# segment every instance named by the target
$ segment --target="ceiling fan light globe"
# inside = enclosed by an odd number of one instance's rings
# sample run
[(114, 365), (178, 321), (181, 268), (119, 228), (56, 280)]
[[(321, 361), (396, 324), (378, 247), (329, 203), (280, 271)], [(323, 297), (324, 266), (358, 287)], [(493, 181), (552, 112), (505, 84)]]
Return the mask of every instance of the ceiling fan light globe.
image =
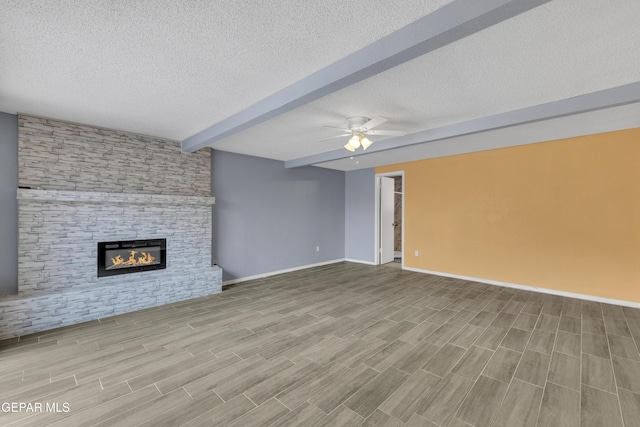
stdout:
[(351, 152), (355, 152), (355, 148), (353, 147), (348, 143), (346, 144), (345, 144), (344, 148)]
[(360, 142), (362, 146), (363, 150), (363, 151), (367, 149), (372, 143), (372, 141), (365, 137), (363, 137)]
[(360, 139), (358, 135), (353, 135), (349, 140), (347, 144), (349, 146), (354, 150), (358, 148), (360, 145)]

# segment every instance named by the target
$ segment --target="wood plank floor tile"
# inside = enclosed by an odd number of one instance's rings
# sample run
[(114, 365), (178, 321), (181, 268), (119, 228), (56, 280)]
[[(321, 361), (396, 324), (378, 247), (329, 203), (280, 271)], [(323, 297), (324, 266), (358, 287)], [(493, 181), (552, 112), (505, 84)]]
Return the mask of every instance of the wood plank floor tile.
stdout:
[(582, 333), (582, 351), (585, 353), (592, 354), (601, 357), (608, 358), (610, 357), (609, 346), (607, 339), (605, 335), (592, 334), (588, 333)]
[(95, 424), (96, 427), (126, 427), (138, 424), (145, 421), (152, 416), (172, 411), (176, 407), (186, 404), (192, 400), (188, 394), (182, 389), (178, 389), (168, 394), (164, 395), (140, 405), (127, 411), (120, 412), (112, 417)]
[(554, 352), (551, 358), (551, 362), (548, 375), (548, 381), (552, 382), (559, 385), (580, 391), (581, 375), (581, 362), (580, 358), (575, 357), (556, 352)]
[(424, 340), (441, 326), (426, 321), (421, 323), (414, 328), (404, 334), (400, 338), (400, 340), (412, 344), (417, 344)]
[(560, 316), (555, 316), (548, 314), (541, 314), (538, 322), (535, 328), (538, 329), (549, 332), (554, 333), (556, 332), (560, 320)]
[(425, 400), (435, 389), (440, 382), (441, 378), (421, 370), (419, 370), (408, 378), (406, 382), (399, 387), (385, 402), (380, 405), (380, 409), (403, 422), (407, 422), (420, 407)]
[(408, 378), (407, 374), (392, 367), (390, 367), (367, 383), (344, 403), (344, 406), (351, 409), (364, 418), (366, 418), (374, 412), (376, 408), (397, 390)]
[(341, 405), (330, 414), (313, 424), (313, 427), (346, 427), (357, 426), (364, 422), (364, 418), (345, 406)]
[(602, 303), (601, 306), (604, 318), (608, 317), (618, 319), (625, 319), (624, 312), (621, 306), (620, 306), (609, 304)]
[(570, 298), (568, 298), (564, 301), (561, 315), (568, 316), (576, 318), (580, 318), (582, 314), (582, 307), (581, 300)]
[(614, 373), (618, 388), (619, 387), (636, 393), (640, 393), (640, 362), (638, 362), (627, 359), (614, 356), (612, 359)]
[(627, 337), (631, 337), (631, 333), (625, 319), (620, 319), (605, 317), (604, 320), (606, 333), (616, 335)]
[(401, 321), (384, 332), (381, 333), (376, 336), (379, 339), (390, 342), (394, 341), (417, 326), (418, 324), (407, 321)]
[(68, 378), (61, 379), (54, 382), (49, 382), (17, 392), (13, 391), (3, 391), (2, 402), (20, 402), (37, 401), (42, 400), (48, 396), (64, 390), (70, 390), (76, 386), (76, 380), (72, 377), (66, 377)]
[(23, 426), (126, 425), (166, 426), (183, 425), (392, 425), (454, 427), (475, 427), (493, 422), (494, 426), (574, 425), (576, 420), (586, 426), (607, 422), (628, 427), (640, 416), (640, 309), (505, 288), (469, 281), (374, 266), (343, 262), (225, 286), (223, 293), (35, 334), (0, 343), (0, 400), (19, 399), (32, 402), (41, 399), (71, 403), (70, 413), (6, 414), (0, 423)]
[(615, 393), (615, 383), (611, 360), (607, 358), (603, 358), (585, 353), (582, 354), (581, 377), (582, 384), (600, 389), (608, 392)]
[(559, 327), (558, 326), (559, 331), (563, 331), (575, 334), (580, 334), (582, 330), (582, 323), (580, 317), (572, 317), (565, 315), (563, 315), (560, 320)]
[(508, 384), (485, 376), (480, 376), (472, 388), (467, 395), (455, 416), (461, 420), (478, 427), (487, 427), (491, 425), (502, 403), (502, 400), (508, 388)]
[(491, 327), (487, 327), (484, 333), (476, 340), (475, 345), (484, 348), (491, 350), (495, 350), (502, 341), (508, 332), (507, 329)]
[(414, 346), (399, 340), (391, 343), (378, 352), (366, 358), (362, 362), (363, 364), (375, 369), (382, 371), (406, 356), (406, 355)]
[(417, 414), (414, 414), (409, 420), (409, 421), (405, 423), (405, 427), (438, 427), (436, 424)]
[(504, 382), (508, 384), (511, 380), (519, 363), (522, 353), (514, 351), (501, 347), (499, 347), (494, 353), (485, 368), (482, 374), (491, 378)]
[[(207, 372), (205, 376), (201, 375), (194, 380), (182, 385), (191, 396), (200, 396), (212, 392), (216, 387), (236, 378), (240, 375), (244, 375), (243, 379), (253, 371), (267, 363), (262, 357), (256, 355), (248, 359), (233, 363), (234, 359), (230, 358), (226, 361), (220, 363), (226, 367), (213, 372)], [(164, 380), (158, 383), (158, 388), (163, 392)], [(179, 381), (182, 382), (182, 378), (175, 378)], [(276, 364), (281, 361), (271, 362)], [(194, 372), (202, 372), (200, 369)], [(204, 364), (203, 367), (209, 364)]]
[(478, 337), (484, 333), (485, 328), (475, 326), (471, 325), (466, 325), (462, 327), (459, 333), (454, 336), (449, 342), (449, 343), (460, 347), (467, 348), (474, 344)]
[(547, 383), (544, 393), (537, 424), (539, 426), (580, 427), (580, 393), (576, 391), (551, 383)]
[(310, 426), (322, 420), (326, 415), (326, 414), (313, 405), (308, 403), (299, 407), (295, 410), (285, 414), (276, 420), (270, 427), (308, 426)]
[(172, 375), (177, 371), (186, 363), (190, 366), (194, 367), (211, 361), (217, 359), (214, 355), (208, 352), (204, 352), (190, 358), (186, 361), (182, 359), (177, 359), (173, 362), (161, 367), (146, 372), (141, 375), (137, 375), (126, 380), (133, 391), (140, 389), (146, 386), (160, 381)]
[[(322, 366), (308, 360), (305, 360), (275, 374), (272, 374), (260, 383), (244, 392), (247, 397), (251, 399), (255, 404), (260, 405), (271, 398), (282, 392), (292, 385), (310, 376), (316, 375), (322, 368)], [(220, 393), (221, 397), (225, 397)]]
[(298, 407), (318, 393), (322, 392), (326, 388), (332, 387), (332, 384), (336, 383), (349, 374), (352, 371), (341, 365), (334, 365), (323, 367), (322, 371), (315, 376), (309, 377), (299, 381), (277, 395), (276, 398), (290, 409), (294, 409)]
[(402, 427), (403, 423), (387, 414), (379, 410), (376, 410), (369, 416), (361, 426), (364, 427)]
[(468, 324), (474, 317), (476, 317), (477, 313), (463, 309), (454, 316), (447, 322), (457, 326), (464, 326)]
[[(215, 389), (216, 393), (224, 400), (228, 400), (237, 395), (257, 386), (267, 380), (277, 377), (283, 372), (296, 365), (289, 360), (282, 358), (278, 358), (244, 370), (235, 374), (233, 377), (228, 378), (224, 381), (216, 384)], [(193, 397), (197, 395), (191, 392), (194, 387), (187, 386), (187, 389)], [(260, 393), (256, 396), (263, 396), (264, 394)]]
[(532, 331), (535, 327), (538, 321), (538, 315), (533, 315), (525, 313), (520, 313), (511, 327), (527, 331)]
[(218, 376), (219, 371), (227, 372), (226, 369), (235, 364), (241, 362), (241, 359), (234, 355), (228, 355), (199, 365), (186, 367), (170, 376), (157, 382), (156, 385), (159, 391), (165, 394), (175, 389), (197, 381), (208, 382), (207, 377), (214, 378)]
[(139, 390), (120, 397), (79, 413), (74, 413), (69, 417), (53, 424), (51, 426), (62, 427), (66, 427), (80, 425), (93, 425), (122, 413), (128, 411), (154, 399), (161, 397), (159, 392), (154, 386), (149, 386)]
[(405, 353), (405, 355), (395, 361), (392, 366), (407, 373), (411, 374), (424, 365), (424, 363), (440, 350), (440, 347), (425, 341), (417, 345), (413, 348)]
[(494, 320), (497, 316), (497, 313), (490, 312), (486, 311), (481, 311), (472, 319), (468, 323), (471, 325), (481, 327), (486, 327), (490, 325)]
[(554, 351), (576, 357), (580, 357), (582, 352), (581, 341), (581, 335), (559, 330), (557, 336)]
[(531, 335), (531, 332), (515, 328), (510, 328), (509, 330), (499, 345), (501, 346), (514, 351), (521, 352), (525, 349)]
[(271, 399), (242, 416), (228, 426), (241, 427), (259, 427), (271, 424), (290, 412), (287, 408), (275, 399)]
[(620, 411), (619, 403), (616, 395), (600, 390), (583, 385), (581, 395), (581, 410), (580, 427), (599, 427), (603, 426), (612, 427), (623, 427), (623, 423)]
[(519, 379), (541, 387), (545, 384), (549, 368), (551, 356), (544, 354), (528, 350), (525, 350), (522, 356), (514, 376)]
[(587, 301), (582, 301), (583, 309), (583, 316), (588, 317), (599, 319), (603, 319), (601, 304), (599, 302)]
[(445, 344), (459, 332), (462, 328), (453, 324), (445, 323), (438, 328), (430, 335), (423, 341), (425, 341), (438, 346), (441, 346)]
[(212, 426), (221, 427), (229, 425), (229, 424), (255, 408), (257, 406), (244, 395), (239, 395), (222, 404), (198, 416), (183, 424), (182, 427), (195, 427)]
[(426, 371), (434, 374), (442, 378), (444, 378), (458, 362), (460, 359), (466, 352), (464, 348), (455, 346), (450, 344), (446, 344), (431, 357), (421, 368)]
[(543, 393), (543, 389), (521, 380), (515, 379), (511, 384), (494, 423), (495, 427), (512, 427), (516, 426), (523, 427), (535, 427)]
[(632, 338), (615, 335), (608, 335), (609, 346), (611, 354), (615, 356), (626, 358), (638, 361), (640, 361), (640, 354), (637, 349), (635, 343)]
[(544, 331), (539, 329), (535, 329), (532, 334), (530, 339), (527, 345), (527, 349), (533, 351), (550, 355), (552, 353), (555, 340), (555, 334), (550, 332)]
[(436, 388), (420, 407), (417, 411), (418, 414), (423, 416), (433, 422), (440, 425), (450, 418), (456, 412), (466, 395), (473, 385), (472, 381), (454, 374), (449, 374), (446, 378), (441, 381)]
[(640, 394), (635, 393), (622, 389), (618, 389), (618, 394), (619, 398), (624, 422), (626, 426), (632, 426), (640, 420)]
[(325, 388), (308, 401), (313, 404), (326, 413), (329, 414), (364, 386), (375, 378), (380, 375), (379, 372), (365, 366), (362, 366), (355, 369), (332, 384), (330, 388)]
[(489, 360), (493, 355), (493, 351), (474, 346), (469, 349), (452, 369), (452, 373), (475, 381), (482, 371)]
[(505, 329), (509, 329), (515, 321), (517, 317), (516, 315), (504, 312), (500, 312), (494, 321), (488, 326)]
[(582, 318), (582, 333), (588, 333), (602, 335), (606, 335), (605, 325), (603, 319), (594, 318), (586, 316)]

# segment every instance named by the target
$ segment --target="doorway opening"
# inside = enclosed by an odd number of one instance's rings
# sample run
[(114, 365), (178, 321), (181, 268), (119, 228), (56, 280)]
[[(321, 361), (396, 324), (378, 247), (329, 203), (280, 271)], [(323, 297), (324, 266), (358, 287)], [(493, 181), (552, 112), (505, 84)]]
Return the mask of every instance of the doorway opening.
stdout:
[(376, 264), (399, 268), (404, 268), (403, 248), (404, 244), (404, 171), (394, 172), (376, 175)]

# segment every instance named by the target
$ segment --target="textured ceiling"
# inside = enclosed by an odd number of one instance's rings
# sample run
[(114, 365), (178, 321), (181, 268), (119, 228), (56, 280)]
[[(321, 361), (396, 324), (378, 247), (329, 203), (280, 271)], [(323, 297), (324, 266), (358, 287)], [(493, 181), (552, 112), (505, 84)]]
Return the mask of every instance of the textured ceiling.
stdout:
[(321, 167), (345, 171), (374, 167), (381, 165), (407, 162), (419, 159), (426, 159), (534, 143), (618, 130), (640, 127), (640, 103), (633, 104), (543, 121), (489, 131), (421, 144), (414, 145), (404, 148), (367, 154), (316, 164)]
[[(0, 111), (25, 113), (182, 140), (214, 124), (451, 2), (447, 0), (403, 2), (400, 9), (396, 1), (324, 1), (320, 2), (264, 1), (105, 1), (61, 0), (25, 1), (3, 0), (0, 18)], [(343, 126), (347, 116), (385, 116), (391, 120), (379, 128), (401, 129), (414, 133), (640, 81), (640, 3), (636, 0), (552, 0), (552, 1), (215, 143), (216, 149), (281, 160), (290, 160), (338, 149), (346, 142), (340, 139), (316, 142), (339, 132), (322, 126)], [(639, 107), (629, 106), (482, 134), (366, 155), (353, 160), (336, 160), (319, 166), (346, 170), (461, 152), (461, 147), (473, 151), (473, 140), (484, 149), (503, 146), (507, 140), (514, 144), (578, 135), (585, 129), (604, 131), (640, 125), (632, 116)]]
[(321, 126), (342, 126), (344, 118), (354, 115), (384, 116), (392, 120), (380, 128), (403, 129), (410, 133), (571, 97), (640, 80), (640, 54), (640, 28), (633, 23), (640, 18), (640, 1), (622, 1), (619, 8), (611, 8), (610, 3), (597, 0), (563, 0), (551, 2), (368, 79), (216, 143), (218, 149), (282, 160), (289, 160), (308, 155), (338, 149), (345, 144), (344, 138), (316, 142), (339, 132)]
[(107, 0), (3, 0), (0, 15), (0, 111), (27, 113), (176, 139), (183, 139), (197, 132), (431, 12), (451, 0), (406, 0), (400, 9), (394, 0), (326, 0), (315, 2), (275, 0), (262, 1), (182, 0), (153, 1)]

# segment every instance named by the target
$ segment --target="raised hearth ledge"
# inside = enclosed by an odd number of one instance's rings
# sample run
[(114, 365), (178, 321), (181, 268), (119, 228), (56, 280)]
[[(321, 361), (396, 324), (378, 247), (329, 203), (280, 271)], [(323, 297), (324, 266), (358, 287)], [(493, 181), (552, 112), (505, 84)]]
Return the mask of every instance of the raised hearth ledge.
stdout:
[(17, 200), (27, 200), (69, 202), (89, 203), (102, 204), (112, 204), (177, 205), (213, 205), (216, 197), (181, 196), (142, 194), (73, 191), (53, 190), (26, 189), (17, 189)]

